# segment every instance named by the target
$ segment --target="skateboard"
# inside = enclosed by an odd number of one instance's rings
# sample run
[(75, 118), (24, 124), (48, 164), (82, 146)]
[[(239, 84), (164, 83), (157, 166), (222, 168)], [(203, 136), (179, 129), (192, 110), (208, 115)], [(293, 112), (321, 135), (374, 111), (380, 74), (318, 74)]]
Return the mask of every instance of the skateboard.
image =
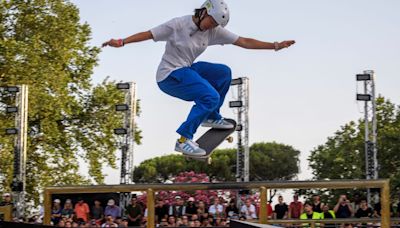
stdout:
[(203, 134), (200, 138), (196, 140), (196, 143), (198, 143), (200, 147), (206, 151), (206, 155), (202, 156), (195, 156), (197, 157), (192, 156), (184, 155), (186, 158), (186, 160), (191, 160), (190, 159), (202, 161), (206, 162), (211, 165), (211, 155), (214, 150), (223, 142), (226, 140), (230, 143), (234, 142), (233, 141), (233, 136), (229, 136), (236, 130), (236, 121), (232, 119), (224, 119), (227, 121), (233, 124), (235, 126), (231, 129), (216, 129), (212, 128)]

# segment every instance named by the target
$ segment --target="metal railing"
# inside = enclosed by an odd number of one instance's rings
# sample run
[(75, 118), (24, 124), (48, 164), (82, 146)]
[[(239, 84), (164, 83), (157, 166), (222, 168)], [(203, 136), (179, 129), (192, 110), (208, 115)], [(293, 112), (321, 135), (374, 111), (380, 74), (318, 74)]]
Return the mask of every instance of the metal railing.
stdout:
[[(256, 182), (230, 182), (224, 183), (174, 184), (144, 184), (122, 185), (77, 186), (57, 187), (47, 187), (44, 191), (44, 206), (45, 210), (44, 219), (44, 224), (49, 226), (51, 215), (51, 202), (53, 194), (73, 194), (96, 193), (105, 193), (147, 191), (147, 210), (148, 216), (147, 223), (147, 227), (151, 228), (155, 227), (155, 192), (160, 191), (172, 191), (211, 190), (229, 190), (259, 189), (261, 194), (260, 197), (260, 214), (259, 223), (264, 224), (271, 224), (277, 220), (268, 221), (267, 212), (267, 195), (268, 189), (319, 189), (323, 188), (330, 189), (352, 189), (357, 188), (361, 189), (370, 188), (377, 188), (381, 189), (381, 203), (382, 207), (381, 214), (381, 227), (386, 228), (390, 228), (390, 213), (389, 200), (390, 188), (388, 179), (380, 179), (376, 180), (340, 180), (318, 181), (278, 181)], [(300, 223), (307, 222), (314, 224), (318, 221), (316, 220), (304, 220)], [(279, 220), (279, 222), (284, 222), (284, 220)]]

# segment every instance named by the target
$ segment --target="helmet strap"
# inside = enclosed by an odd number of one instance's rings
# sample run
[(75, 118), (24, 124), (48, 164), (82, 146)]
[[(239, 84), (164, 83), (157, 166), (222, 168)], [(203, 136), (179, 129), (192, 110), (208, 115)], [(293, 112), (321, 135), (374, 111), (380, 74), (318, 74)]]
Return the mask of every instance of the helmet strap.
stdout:
[(195, 23), (199, 30), (202, 31), (203, 31), (200, 26), (201, 23), (204, 19), (206, 15), (207, 10), (205, 9), (207, 8), (203, 8), (201, 9), (196, 9), (195, 12), (196, 23)]

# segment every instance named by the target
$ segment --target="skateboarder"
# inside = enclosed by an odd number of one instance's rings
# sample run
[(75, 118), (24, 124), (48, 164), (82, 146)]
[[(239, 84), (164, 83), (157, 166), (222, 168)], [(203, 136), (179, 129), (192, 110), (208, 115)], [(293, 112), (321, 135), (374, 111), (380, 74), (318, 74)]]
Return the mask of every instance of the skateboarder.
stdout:
[(207, 153), (193, 140), (193, 136), (200, 125), (207, 127), (225, 129), (233, 128), (233, 124), (221, 117), (220, 110), (231, 82), (231, 69), (225, 65), (206, 62), (194, 62), (197, 57), (206, 50), (207, 46), (216, 45), (232, 44), (247, 49), (269, 49), (277, 51), (283, 48), (287, 48), (296, 42), (292, 40), (280, 42), (265, 42), (254, 39), (241, 37), (225, 29), (229, 21), (230, 15), (228, 7), (224, 0), (208, 0), (192, 15), (175, 18), (148, 31), (138, 33), (123, 39), (112, 39), (106, 42), (101, 46), (122, 47), (127, 44), (153, 39), (155, 41), (166, 41), (166, 48), (157, 72), (156, 78), (159, 88), (165, 93), (183, 100), (195, 102), (185, 122), (178, 128), (177, 132), (181, 137), (176, 141), (175, 150), (189, 156), (203, 156)]

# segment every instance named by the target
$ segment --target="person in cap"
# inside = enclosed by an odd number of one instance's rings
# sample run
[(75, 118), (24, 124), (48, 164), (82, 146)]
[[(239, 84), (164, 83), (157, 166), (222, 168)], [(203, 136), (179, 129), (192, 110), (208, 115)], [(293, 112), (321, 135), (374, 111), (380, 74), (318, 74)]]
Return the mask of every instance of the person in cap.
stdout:
[(2, 198), (2, 202), (0, 202), (0, 206), (6, 206), (13, 205), (12, 201), (12, 197), (10, 193), (4, 193)]
[(64, 204), (64, 207), (61, 212), (62, 216), (68, 218), (72, 218), (74, 214), (74, 210), (73, 208), (71, 199), (67, 199)]
[(51, 214), (51, 221), (53, 225), (57, 225), (61, 219), (61, 211), (62, 213), (61, 203), (60, 199), (54, 199), (53, 202)]
[(103, 47), (109, 46), (118, 48), (128, 44), (152, 39), (154, 42), (162, 41), (166, 42), (165, 52), (157, 71), (156, 78), (159, 88), (168, 95), (187, 101), (195, 103), (192, 108), (187, 118), (176, 131), (180, 136), (175, 145), (175, 150), (189, 156), (203, 156), (207, 153), (193, 140), (194, 135), (200, 125), (213, 128), (226, 129), (234, 128), (233, 124), (225, 120), (220, 113), (220, 108), (230, 87), (232, 75), (231, 68), (225, 65), (206, 62), (194, 62), (209, 46), (231, 44), (248, 49), (268, 49), (277, 51), (292, 45), (296, 42), (292, 40), (280, 42), (267, 42), (239, 36), (225, 28), (230, 20), (230, 13), (227, 3), (223, 0), (207, 0), (200, 8), (195, 10), (195, 14), (175, 18), (148, 31), (138, 33), (123, 39), (112, 39), (103, 43)]
[(186, 205), (185, 207), (184, 202), (181, 197), (182, 196), (177, 195), (176, 197), (175, 195), (175, 203), (174, 205), (170, 205), (169, 210), (169, 215), (172, 216), (177, 217), (181, 217), (186, 214)]
[(198, 209), (195, 203), (195, 199), (193, 197), (189, 197), (187, 202), (186, 209), (186, 214), (189, 218), (190, 219), (193, 214), (197, 214), (197, 209)]
[(105, 216), (111, 216), (115, 221), (116, 217), (122, 216), (121, 215), (121, 210), (119, 206), (115, 205), (115, 200), (113, 199), (109, 199), (107, 205), (105, 209)]

